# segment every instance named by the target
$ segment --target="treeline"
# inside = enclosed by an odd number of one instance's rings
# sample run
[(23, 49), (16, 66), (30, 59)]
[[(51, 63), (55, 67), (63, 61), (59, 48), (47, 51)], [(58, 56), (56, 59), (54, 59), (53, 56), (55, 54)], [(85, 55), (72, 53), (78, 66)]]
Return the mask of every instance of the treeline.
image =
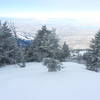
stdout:
[(15, 27), (13, 26), (9, 26), (7, 22), (1, 23), (0, 21), (0, 66), (2, 66), (8, 64), (17, 64), (21, 66), (22, 67), (26, 66), (25, 65), (25, 62), (32, 62), (32, 61), (36, 62), (40, 62), (44, 59), (42, 58), (51, 58), (56, 59), (60, 61), (65, 61), (66, 58), (70, 56), (70, 51), (68, 46), (65, 42), (62, 47), (59, 44), (59, 39), (57, 38), (55, 30), (48, 30), (46, 26), (42, 26), (40, 30), (39, 29), (31, 45), (27, 47), (23, 47), (20, 43), (19, 45), (18, 39), (19, 40), (17, 36)]
[[(9, 26), (7, 22), (1, 23), (1, 20), (0, 23), (0, 66), (2, 66), (10, 64), (17, 64), (21, 67), (25, 67), (25, 62), (40, 62), (44, 60), (42, 59), (46, 59), (44, 61), (44, 65), (47, 65), (49, 69), (48, 69), (49, 71), (52, 70), (60, 69), (59, 65), (61, 64), (58, 62), (62, 62), (65, 61), (69, 59), (70, 61), (74, 59), (74, 60), (77, 59), (77, 62), (80, 62), (81, 59), (84, 60), (88, 70), (97, 71), (95, 72), (100, 71), (100, 31), (95, 35), (94, 39), (92, 39), (91, 43), (89, 48), (85, 54), (81, 56), (78, 53), (78, 55), (75, 59), (74, 55), (72, 58), (71, 55), (71, 51), (74, 51), (72, 50), (70, 51), (69, 47), (66, 43), (66, 41), (61, 47), (59, 44), (59, 40), (54, 29), (50, 30), (48, 30), (46, 26), (42, 26), (40, 30), (38, 30), (36, 36), (35, 34), (34, 40), (33, 40), (31, 45), (27, 47), (21, 45), (18, 41), (19, 40), (17, 36), (16, 30), (14, 26)], [(52, 68), (54, 69), (51, 69)]]
[(54, 30), (48, 30), (46, 26), (41, 26), (43, 27), (39, 30), (38, 31), (34, 39), (32, 44), (28, 50), (27, 53), (26, 57), (26, 61), (36, 61), (40, 62), (44, 59), (42, 58), (52, 58), (57, 59), (61, 61), (65, 61), (65, 60), (70, 54), (69, 48), (67, 44), (65, 42), (62, 47), (59, 45), (59, 39), (58, 39)]

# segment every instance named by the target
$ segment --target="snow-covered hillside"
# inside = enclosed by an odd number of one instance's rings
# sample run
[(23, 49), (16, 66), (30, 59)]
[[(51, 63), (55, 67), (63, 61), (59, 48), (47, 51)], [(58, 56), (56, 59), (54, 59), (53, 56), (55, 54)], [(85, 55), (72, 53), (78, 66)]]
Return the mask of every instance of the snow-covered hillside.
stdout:
[(74, 63), (70, 62), (65, 62), (67, 63), (62, 63), (64, 64), (64, 68), (62, 71), (58, 72), (47, 72), (47, 70), (45, 66), (44, 66), (40, 63), (27, 63), (27, 67), (23, 68), (20, 68), (16, 65), (8, 65), (10, 66), (0, 68), (0, 100), (100, 100), (100, 95), (99, 97), (100, 89), (100, 73), (98, 73), (86, 70), (84, 65)]

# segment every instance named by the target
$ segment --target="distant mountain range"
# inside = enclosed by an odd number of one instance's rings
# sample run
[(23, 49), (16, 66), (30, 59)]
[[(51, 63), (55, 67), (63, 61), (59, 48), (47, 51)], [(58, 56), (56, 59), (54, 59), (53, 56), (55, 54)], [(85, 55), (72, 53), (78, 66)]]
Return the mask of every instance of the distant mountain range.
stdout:
[(8, 21), (9, 23), (13, 23), (15, 24), (18, 36), (20, 39), (29, 41), (33, 39), (34, 39), (35, 34), (36, 34), (38, 29), (40, 29), (43, 24), (47, 25), (48, 29), (52, 29), (52, 27), (56, 29), (56, 32), (59, 38), (60, 38), (60, 43), (62, 44), (65, 40), (68, 43), (71, 48), (85, 49), (89, 47), (90, 42), (89, 42), (94, 35), (99, 29), (99, 26), (95, 26), (94, 24), (90, 24), (80, 20), (70, 19), (49, 19), (45, 20), (33, 19), (29, 19), (13, 18), (8, 18), (0, 17), (1, 20), (4, 21)]
[(32, 44), (32, 40), (28, 40), (22, 39), (19, 38), (17, 42), (19, 43), (17, 44), (23, 47), (28, 47)]

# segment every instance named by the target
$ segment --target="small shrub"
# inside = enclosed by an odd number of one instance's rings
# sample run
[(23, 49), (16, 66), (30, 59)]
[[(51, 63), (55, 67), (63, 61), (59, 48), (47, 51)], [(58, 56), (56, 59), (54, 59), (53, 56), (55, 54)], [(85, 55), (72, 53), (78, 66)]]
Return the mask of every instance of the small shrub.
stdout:
[(47, 66), (48, 70), (48, 72), (52, 72), (59, 71), (62, 69), (62, 64), (63, 63), (59, 62), (60, 61), (53, 58), (44, 58), (43, 61), (43, 65)]

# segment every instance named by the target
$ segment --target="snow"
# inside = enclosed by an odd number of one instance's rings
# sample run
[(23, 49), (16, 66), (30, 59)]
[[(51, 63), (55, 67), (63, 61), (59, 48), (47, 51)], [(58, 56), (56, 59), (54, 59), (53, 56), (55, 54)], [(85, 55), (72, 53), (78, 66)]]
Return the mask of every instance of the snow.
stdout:
[(80, 51), (79, 53), (80, 55), (84, 55), (87, 51), (85, 49), (84, 51)]
[(34, 36), (33, 34), (29, 33), (17, 32), (17, 36), (19, 39), (26, 40), (31, 40), (29, 41), (33, 40)]
[(24, 68), (20, 68), (16, 65), (11, 65), (4, 67), (0, 68), (0, 100), (100, 100), (100, 95), (99, 97), (100, 89), (100, 73), (98, 73), (86, 70), (84, 65), (70, 62), (64, 62), (63, 64), (64, 68), (62, 71), (58, 72), (47, 72), (47, 70), (45, 66), (44, 67), (41, 63), (37, 63), (33, 62), (35, 63), (27, 63), (27, 66)]

